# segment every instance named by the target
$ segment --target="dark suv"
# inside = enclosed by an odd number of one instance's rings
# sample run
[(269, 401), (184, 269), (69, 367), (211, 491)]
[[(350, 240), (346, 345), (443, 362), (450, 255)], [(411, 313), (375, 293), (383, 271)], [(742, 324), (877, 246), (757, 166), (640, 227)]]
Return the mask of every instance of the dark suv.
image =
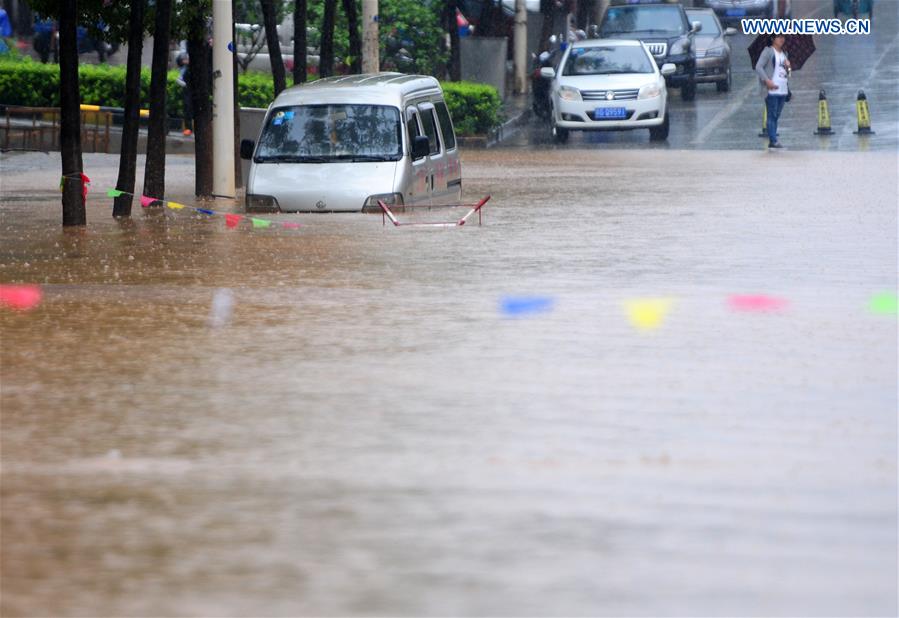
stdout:
[(694, 34), (700, 30), (699, 23), (691, 24), (682, 5), (656, 2), (650, 3), (631, 0), (626, 4), (618, 4), (613, 0), (613, 5), (607, 8), (599, 28), (600, 38), (621, 39), (636, 39), (646, 44), (659, 66), (668, 63), (676, 64), (676, 72), (666, 78), (667, 85), (681, 88), (681, 98), (685, 101), (692, 101), (695, 97), (696, 87), (695, 76), (696, 66), (693, 40)]

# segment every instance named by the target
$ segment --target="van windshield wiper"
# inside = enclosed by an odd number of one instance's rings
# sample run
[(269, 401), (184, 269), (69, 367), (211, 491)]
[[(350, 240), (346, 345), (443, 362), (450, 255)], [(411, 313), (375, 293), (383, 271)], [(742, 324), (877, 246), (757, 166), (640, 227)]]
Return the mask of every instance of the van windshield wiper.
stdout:
[(397, 160), (395, 156), (387, 155), (338, 155), (333, 158), (341, 161), (362, 162), (378, 162), (393, 161)]
[(299, 163), (325, 163), (329, 161), (329, 159), (324, 157), (308, 156), (292, 155), (281, 154), (283, 155), (272, 155), (257, 157), (256, 162), (264, 163), (265, 162), (276, 162)]

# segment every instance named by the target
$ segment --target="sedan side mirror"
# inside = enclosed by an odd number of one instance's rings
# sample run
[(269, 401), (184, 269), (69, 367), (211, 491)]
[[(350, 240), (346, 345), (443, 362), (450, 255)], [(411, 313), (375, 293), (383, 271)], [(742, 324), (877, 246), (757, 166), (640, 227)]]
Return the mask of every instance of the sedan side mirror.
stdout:
[(724, 32), (725, 36), (733, 36), (737, 34), (737, 30), (736, 29), (732, 27), (727, 27)]
[(252, 158), (255, 146), (255, 142), (253, 140), (245, 139), (240, 141), (240, 158), (243, 159), (248, 160)]
[(672, 63), (665, 63), (661, 66), (660, 71), (661, 75), (666, 76), (673, 75), (676, 71), (676, 65)]
[(425, 136), (417, 136), (413, 138), (412, 147), (412, 159), (417, 160), (426, 157), (430, 151), (429, 139)]
[(555, 69), (552, 67), (542, 67), (540, 70), (540, 74), (541, 78), (548, 79), (554, 79), (555, 75)]
[(701, 31), (702, 30), (702, 26), (701, 22), (697, 21), (693, 21), (691, 25), (691, 33), (695, 34)]

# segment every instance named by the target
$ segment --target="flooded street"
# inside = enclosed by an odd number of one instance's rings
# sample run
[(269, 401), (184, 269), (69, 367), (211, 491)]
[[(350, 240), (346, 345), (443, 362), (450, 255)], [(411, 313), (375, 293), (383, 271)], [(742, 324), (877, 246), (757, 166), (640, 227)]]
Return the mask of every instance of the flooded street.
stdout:
[[(897, 316), (870, 311), (872, 295), (897, 291), (897, 152), (636, 151), (568, 148), (550, 151), (497, 150), (464, 152), (466, 201), (490, 194), (482, 226), (442, 229), (384, 227), (377, 215), (258, 215), (302, 224), (299, 230), (227, 228), (221, 218), (170, 211), (147, 215), (136, 202), (132, 223), (116, 223), (109, 215), (118, 156), (85, 154), (85, 171), (93, 180), (85, 231), (61, 231), (57, 155), (4, 155), (0, 162), (0, 283), (40, 283), (44, 302), (30, 313), (1, 309), (2, 616), (596, 615), (894, 615), (897, 611)], [(192, 205), (193, 159), (169, 157), (169, 197)], [(642, 299), (666, 299), (655, 326), (634, 327), (627, 309)], [(779, 302), (764, 312), (734, 302), (733, 295), (765, 295)], [(510, 315), (504, 301), (537, 298), (536, 310)], [(210, 325), (213, 297), (231, 289), (233, 308), (224, 302)], [(401, 216), (408, 221), (453, 215), (440, 211)], [(215, 209), (243, 212), (243, 205), (218, 200)]]

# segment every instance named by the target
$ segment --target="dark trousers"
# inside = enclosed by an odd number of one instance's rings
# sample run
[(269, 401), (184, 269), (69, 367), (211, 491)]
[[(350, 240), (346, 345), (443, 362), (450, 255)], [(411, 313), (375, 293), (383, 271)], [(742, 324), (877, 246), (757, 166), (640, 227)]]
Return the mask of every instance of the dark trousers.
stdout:
[(777, 131), (778, 121), (785, 103), (786, 95), (772, 95), (768, 94), (766, 98), (767, 120), (767, 131), (770, 143), (777, 143)]

